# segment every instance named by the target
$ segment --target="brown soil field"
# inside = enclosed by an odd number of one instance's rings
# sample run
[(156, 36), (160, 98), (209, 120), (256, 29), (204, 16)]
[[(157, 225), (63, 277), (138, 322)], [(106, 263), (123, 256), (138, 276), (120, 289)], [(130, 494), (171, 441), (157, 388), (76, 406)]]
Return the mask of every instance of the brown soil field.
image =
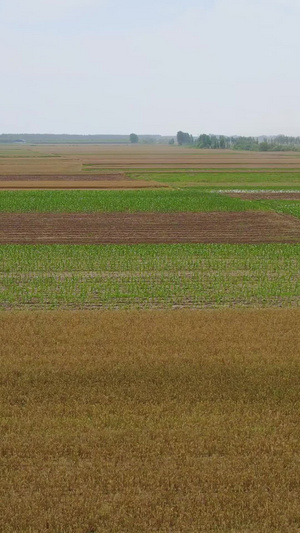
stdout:
[(92, 189), (98, 190), (105, 189), (133, 189), (156, 188), (168, 188), (168, 185), (163, 184), (153, 181), (134, 180), (123, 173), (111, 174), (85, 175), (81, 174), (73, 175), (6, 175), (0, 175), (0, 190), (39, 190)]
[(283, 200), (300, 200), (300, 192), (273, 192), (258, 192), (252, 193), (254, 192), (245, 193), (247, 192), (235, 193), (223, 193), (229, 196), (235, 198), (247, 199), (252, 200), (262, 200), (266, 199), (270, 200), (274, 199)]
[(82, 174), (68, 175), (59, 175), (61, 174), (53, 175), (0, 175), (0, 185), (2, 185), (2, 182), (15, 182), (13, 181), (22, 182), (40, 182), (44, 181), (46, 182), (50, 181), (61, 182), (70, 181), (74, 182), (77, 181), (81, 182), (87, 179), (89, 182), (116, 181), (118, 182), (123, 181), (134, 181), (132, 178), (128, 177), (123, 173), (118, 173), (116, 174), (103, 174), (83, 176)]
[[(163, 159), (148, 162), (143, 158), (141, 159), (129, 159), (118, 162), (114, 159), (110, 160), (104, 159), (100, 162), (94, 164), (89, 163), (91, 166), (91, 170), (96, 171), (102, 168), (111, 168), (142, 169), (154, 169), (158, 168), (169, 169), (177, 168), (182, 169), (219, 169), (223, 170), (232, 169), (270, 169), (275, 168), (280, 170), (281, 168), (292, 169), (300, 169), (300, 160), (293, 163), (289, 161), (276, 161), (278, 160), (268, 161), (252, 160), (247, 162), (245, 159), (241, 160), (232, 159), (227, 161), (221, 159), (219, 162), (212, 158), (211, 159), (193, 160), (193, 158), (189, 158), (189, 160), (174, 160), (166, 161)], [(87, 171), (87, 169), (83, 167), (82, 171)]]
[(0, 530), (6, 533), (170, 533), (297, 533), (300, 526), (299, 500), (300, 488), (300, 436), (299, 415), (300, 347), (299, 310), (246, 311), (102, 312), (0, 313), (1, 435)]
[(162, 169), (171, 170), (190, 169), (213, 170), (224, 169), (228, 170), (245, 169), (273, 169), (300, 170), (300, 154), (292, 152), (269, 153), (201, 150), (195, 148), (163, 146), (158, 145), (150, 146), (141, 145), (135, 146), (101, 146), (97, 145), (81, 146), (76, 146), (56, 145), (58, 146), (12, 147), (0, 147), (0, 174), (5, 175), (54, 174), (66, 174), (74, 175), (82, 172), (87, 174), (94, 170), (98, 173), (116, 169)]
[(25, 213), (0, 213), (0, 244), (124, 244), (147, 243), (292, 243), (300, 242), (300, 221), (292, 216), (260, 211), (250, 212), (167, 213)]
[(218, 158), (213, 156), (209, 158), (199, 157), (193, 157), (191, 154), (190, 157), (164, 159), (166, 158), (147, 158), (143, 157), (137, 158), (123, 158), (119, 160), (115, 158), (105, 158), (94, 161), (87, 160), (83, 160), (83, 172), (88, 170), (87, 164), (93, 171), (101, 170), (101, 168), (108, 168), (121, 169), (125, 168), (129, 170), (138, 169), (190, 169), (219, 169), (223, 170), (232, 169), (270, 169), (275, 168), (279, 170), (283, 168), (293, 170), (300, 169), (300, 157), (291, 160), (289, 155), (286, 159), (270, 159), (250, 158), (244, 157), (239, 159), (235, 157), (229, 158)]
[(121, 181), (113, 180), (95, 180), (85, 179), (81, 175), (81, 181), (77, 180), (76, 181), (58, 180), (33, 180), (25, 181), (27, 180), (0, 181), (0, 190), (78, 190), (92, 190), (111, 189), (115, 190), (120, 189), (142, 189), (165, 188), (169, 188), (168, 184), (161, 184), (158, 182), (125, 179)]

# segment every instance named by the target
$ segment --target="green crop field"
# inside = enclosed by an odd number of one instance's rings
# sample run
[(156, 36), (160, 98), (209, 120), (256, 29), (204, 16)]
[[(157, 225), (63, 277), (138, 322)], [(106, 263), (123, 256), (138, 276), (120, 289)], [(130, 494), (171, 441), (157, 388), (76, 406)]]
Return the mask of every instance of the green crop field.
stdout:
[(173, 308), (182, 307), (191, 308), (251, 306), (257, 307), (278, 306), (294, 306), (299, 303), (300, 291), (299, 267), (300, 261), (300, 245), (145, 245), (125, 246), (121, 245), (99, 246), (7, 246), (0, 247), (0, 305), (2, 309), (31, 307), (40, 308), (70, 307), (83, 308)]
[(264, 207), (266, 210), (271, 209), (279, 213), (290, 215), (295, 217), (300, 218), (300, 201), (296, 201), (288, 200), (289, 201), (281, 200), (271, 200), (267, 201), (263, 200), (258, 200), (257, 202), (263, 210)]
[(231, 186), (242, 185), (243, 187), (255, 184), (265, 187), (284, 186), (291, 186), (300, 187), (300, 172), (282, 171), (263, 172), (257, 171), (250, 171), (246, 172), (242, 170), (240, 171), (229, 172), (225, 170), (217, 172), (212, 171), (208, 172), (186, 171), (169, 172), (163, 171), (150, 172), (142, 170), (138, 172), (126, 172), (128, 176), (138, 180), (146, 180), (172, 184), (183, 184), (187, 185), (191, 183), (208, 187), (219, 185), (226, 185)]
[(255, 202), (243, 200), (205, 191), (195, 188), (190, 188), (181, 190), (136, 190), (80, 191), (73, 190), (69, 191), (0, 191), (0, 212), (128, 212), (145, 211), (154, 212), (174, 212), (227, 211), (241, 211), (266, 208)]
[(186, 188), (182, 189), (158, 190), (135, 190), (79, 191), (74, 190), (64, 191), (0, 191), (0, 212), (12, 213), (19, 212), (124, 212), (197, 212), (222, 211), (233, 212), (251, 210), (275, 211), (279, 213), (288, 214), (300, 218), (300, 202), (291, 200), (244, 200), (223, 195), (221, 191), (204, 190), (199, 188)]

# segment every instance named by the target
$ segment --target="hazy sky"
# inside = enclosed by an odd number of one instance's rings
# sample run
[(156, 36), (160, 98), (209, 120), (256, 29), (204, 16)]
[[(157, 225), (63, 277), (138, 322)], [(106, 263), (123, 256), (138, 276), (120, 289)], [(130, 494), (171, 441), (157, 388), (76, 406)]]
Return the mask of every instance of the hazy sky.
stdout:
[(300, 136), (300, 71), (299, 64), (300, 42), (300, 0), (0, 0), (1, 99), (0, 132), (57, 133), (150, 133), (173, 134), (180, 129), (194, 133), (216, 133), (250, 135), (285, 133)]

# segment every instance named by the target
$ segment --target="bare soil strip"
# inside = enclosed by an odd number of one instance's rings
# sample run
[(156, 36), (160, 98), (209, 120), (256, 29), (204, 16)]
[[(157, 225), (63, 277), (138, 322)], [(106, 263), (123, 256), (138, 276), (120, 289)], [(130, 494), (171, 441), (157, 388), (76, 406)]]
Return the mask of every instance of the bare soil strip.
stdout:
[(64, 174), (42, 175), (41, 174), (37, 175), (0, 175), (0, 183), (4, 181), (10, 181), (8, 182), (17, 181), (28, 181), (32, 182), (35, 181), (39, 182), (44, 181), (78, 181), (82, 182), (86, 179), (89, 181), (131, 181), (133, 178), (128, 177), (123, 173), (117, 173), (113, 174), (98, 174), (90, 175), (76, 174), (70, 175)]
[(160, 169), (168, 169), (169, 171), (177, 168), (183, 171), (187, 169), (213, 169), (214, 171), (218, 169), (222, 171), (230, 169), (228, 170), (261, 169), (269, 170), (275, 168), (281, 171), (281, 169), (287, 169), (299, 172), (300, 170), (300, 161), (295, 163), (290, 163), (275, 161), (271, 163), (257, 162), (246, 163), (243, 161), (220, 161), (220, 163), (208, 160), (200, 163), (197, 161), (182, 161), (178, 162), (174, 161), (159, 161), (147, 163), (143, 160), (135, 161), (125, 161), (120, 163), (106, 160), (89, 168), (90, 170), (111, 169)]
[(241, 193), (236, 192), (224, 193), (228, 196), (235, 198), (254, 200), (276, 200), (274, 199), (283, 200), (300, 200), (300, 192), (273, 192), (267, 191), (269, 192), (248, 192), (250, 193), (240, 192)]
[(28, 175), (6, 175), (0, 176), (0, 190), (82, 190), (121, 189), (167, 188), (168, 185), (156, 182), (142, 180), (138, 181), (132, 178), (128, 177), (123, 173), (114, 173), (116, 174), (78, 175)]
[(71, 181), (58, 181), (44, 180), (38, 181), (32, 180), (28, 181), (22, 180), (6, 181), (0, 182), (0, 190), (10, 191), (11, 190), (96, 190), (111, 189), (115, 190), (120, 189), (138, 189), (169, 188), (169, 184), (160, 184), (159, 182), (151, 181), (136, 181), (128, 179), (116, 181), (118, 180), (86, 180), (81, 176), (81, 180)]
[(294, 243), (300, 242), (300, 221), (294, 217), (270, 212), (248, 212), (170, 213), (78, 213), (74, 214), (58, 213), (0, 213), (0, 244), (117, 244), (168, 243), (172, 244), (181, 243)]

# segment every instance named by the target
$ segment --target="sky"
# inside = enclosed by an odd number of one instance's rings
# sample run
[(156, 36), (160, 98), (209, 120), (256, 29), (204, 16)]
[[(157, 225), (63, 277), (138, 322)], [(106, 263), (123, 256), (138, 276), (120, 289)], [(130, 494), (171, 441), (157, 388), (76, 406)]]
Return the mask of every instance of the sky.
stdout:
[(1, 105), (0, 133), (127, 134), (131, 133), (173, 135), (180, 129), (193, 134), (210, 133), (230, 135), (300, 135), (300, 73), (299, 64), (300, 42), (300, 0), (43, 0), (0, 0)]

